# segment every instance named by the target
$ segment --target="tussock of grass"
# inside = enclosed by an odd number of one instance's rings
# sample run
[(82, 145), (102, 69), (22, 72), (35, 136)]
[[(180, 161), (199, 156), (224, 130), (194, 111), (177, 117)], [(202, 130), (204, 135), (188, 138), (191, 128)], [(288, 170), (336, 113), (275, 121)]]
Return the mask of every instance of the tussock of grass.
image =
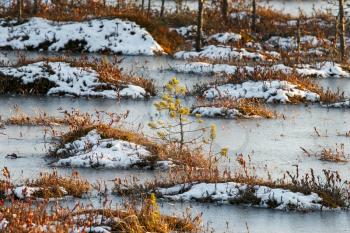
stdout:
[[(213, 82), (208, 84), (195, 85), (193, 93), (197, 95), (201, 96), (204, 91), (209, 87), (207, 86), (230, 84), (240, 84), (247, 81), (270, 81), (275, 80), (286, 81), (297, 86), (300, 90), (308, 90), (312, 92), (317, 93), (320, 97), (320, 101), (324, 103), (334, 103), (344, 101), (344, 93), (340, 93), (340, 91), (334, 92), (329, 89), (325, 90), (312, 80), (312, 78), (302, 76), (295, 73), (288, 74), (278, 71), (274, 71), (269, 69), (263, 70), (259, 69), (255, 69), (253, 73), (249, 74), (248, 72), (244, 71), (238, 71), (234, 74), (218, 81)], [(295, 97), (289, 97), (291, 103), (298, 103), (305, 102), (305, 100)]]
[[(33, 196), (46, 199), (51, 198), (64, 197), (62, 196), (68, 195), (80, 198), (90, 190), (91, 186), (86, 180), (82, 180), (77, 172), (75, 172), (69, 177), (59, 176), (56, 171), (51, 173), (41, 173), (39, 178), (31, 181), (26, 181), (26, 185), (30, 187), (37, 187), (41, 188), (40, 190), (35, 192)], [(67, 193), (65, 193), (62, 189), (63, 188)]]
[(29, 116), (18, 107), (14, 107), (14, 114), (9, 117), (9, 118), (5, 120), (5, 124), (17, 125), (26, 126), (49, 126), (66, 124), (67, 122), (62, 118), (50, 116), (45, 112), (40, 111), (39, 110), (35, 116)]
[[(271, 178), (267, 179), (255, 175), (255, 167), (251, 163), (251, 159), (248, 163), (242, 155), (238, 155), (237, 160), (240, 165), (241, 170), (233, 174), (229, 171), (219, 172), (217, 168), (205, 170), (197, 170), (191, 169), (184, 171), (174, 170), (170, 171), (167, 177), (162, 177), (144, 184), (116, 179), (114, 191), (121, 195), (127, 195), (143, 193), (157, 193), (157, 188), (168, 188), (179, 184), (192, 183), (217, 183), (234, 182), (248, 185), (252, 187), (256, 185), (265, 186), (272, 188), (279, 188), (289, 190), (293, 192), (299, 192), (308, 195), (312, 193), (317, 193), (323, 200), (322, 204), (327, 207), (332, 208), (348, 208), (350, 198), (349, 193), (348, 182), (341, 179), (338, 173), (327, 170), (323, 170), (322, 175), (315, 176), (313, 168), (310, 172), (300, 177), (298, 166), (294, 174), (288, 171), (284, 175), (282, 179), (278, 179), (274, 181)], [(243, 194), (241, 200), (237, 200), (231, 204), (251, 203), (257, 200), (251, 194), (248, 189), (247, 193)]]
[(274, 118), (276, 117), (276, 113), (270, 110), (263, 104), (259, 100), (255, 99), (242, 99), (238, 100), (228, 99), (219, 99), (221, 100), (216, 100), (212, 102), (208, 102), (200, 103), (193, 108), (202, 107), (214, 107), (232, 109), (236, 109), (245, 116), (251, 117), (255, 117), (257, 116), (269, 119)]
[[(14, 67), (18, 67), (34, 63), (43, 61), (48, 63), (51, 62), (66, 62), (70, 64), (74, 67), (78, 67), (95, 70), (98, 74), (98, 77), (101, 82), (116, 86), (117, 87), (122, 87), (130, 84), (142, 87), (152, 96), (156, 96), (156, 91), (155, 86), (153, 81), (138, 77), (128, 74), (123, 74), (117, 64), (121, 63), (116, 57), (113, 61), (113, 64), (105, 59), (96, 59), (92, 61), (86, 57), (82, 57), (79, 59), (71, 59), (67, 57), (57, 57), (43, 58), (45, 57), (33, 60), (29, 60), (22, 58)], [(51, 88), (56, 85), (46, 79), (41, 79), (37, 80), (33, 83), (24, 85), (19, 79), (10, 77), (2, 77), (0, 73), (0, 93), (14, 93), (25, 94), (29, 93), (34, 94), (39, 94), (46, 93)], [(48, 72), (51, 69), (49, 65), (47, 65)]]
[(331, 162), (348, 162), (348, 155), (346, 155), (344, 147), (344, 144), (339, 144), (341, 145), (337, 145), (335, 150), (331, 148), (323, 148), (321, 152), (319, 153), (314, 153), (309, 151), (304, 148), (301, 147), (304, 153), (310, 157), (310, 156), (314, 156), (318, 158), (319, 160)]
[(126, 118), (128, 113), (119, 115), (110, 113), (98, 112), (95, 114), (84, 114), (77, 111), (65, 112), (65, 119), (68, 123), (69, 128), (68, 132), (62, 133), (59, 137), (59, 143), (51, 154), (53, 156), (57, 156), (57, 150), (61, 148), (66, 144), (74, 141), (84, 136), (92, 130), (96, 129), (103, 139), (113, 139), (126, 141), (140, 145), (145, 146), (147, 150), (151, 152), (152, 156), (146, 158), (148, 165), (154, 166), (157, 161), (164, 160), (171, 160), (176, 165), (180, 167), (192, 167), (201, 168), (210, 166), (211, 162), (205, 155), (203, 151), (198, 149), (194, 150), (187, 148), (180, 153), (176, 150), (175, 145), (169, 144), (162, 144), (150, 139), (141, 133), (124, 128), (123, 124), (121, 121)]

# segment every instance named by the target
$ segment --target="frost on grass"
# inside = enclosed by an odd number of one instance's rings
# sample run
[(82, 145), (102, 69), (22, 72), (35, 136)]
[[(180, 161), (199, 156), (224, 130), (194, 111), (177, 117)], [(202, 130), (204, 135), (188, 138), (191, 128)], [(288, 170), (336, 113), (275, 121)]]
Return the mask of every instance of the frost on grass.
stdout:
[(227, 46), (208, 45), (208, 46), (203, 47), (201, 51), (199, 52), (192, 50), (194, 51), (181, 51), (174, 54), (175, 58), (182, 59), (195, 59), (195, 58), (215, 60), (222, 60), (226, 61), (233, 60), (240, 60), (245, 59), (254, 60), (258, 61), (265, 60), (265, 56), (259, 53), (251, 52), (248, 51), (242, 48), (243, 49), (238, 49)]
[(99, 74), (93, 69), (85, 67), (75, 67), (68, 63), (64, 62), (37, 62), (28, 65), (17, 67), (0, 67), (0, 82), (4, 84), (0, 88), (1, 93), (22, 93), (24, 89), (28, 89), (29, 93), (34, 92), (34, 94), (63, 95), (81, 97), (101, 97), (114, 99), (122, 97), (135, 99), (148, 97), (149, 95), (144, 88), (133, 85), (124, 85), (116, 86), (112, 84), (99, 81)]
[(251, 186), (246, 184), (242, 184), (233, 182), (228, 182), (226, 183), (191, 183), (175, 185), (175, 186), (167, 188), (158, 188), (157, 192), (159, 196), (172, 201), (209, 201), (219, 203), (227, 203), (238, 204), (242, 203), (254, 206), (266, 208), (271, 208), (281, 210), (298, 210), (302, 211), (315, 210), (319, 210), (323, 209), (322, 200), (315, 192), (308, 195), (301, 193), (279, 188), (272, 188), (265, 186), (255, 185)]
[(126, 141), (112, 139), (102, 139), (101, 135), (96, 130), (92, 130), (85, 136), (70, 143), (65, 144), (63, 148), (59, 149), (56, 153), (58, 157), (63, 157), (51, 165), (56, 166), (80, 167), (91, 168), (122, 168), (124, 169), (136, 167), (150, 168), (153, 166), (163, 169), (167, 169), (167, 167), (171, 165), (170, 161), (157, 161), (155, 165), (152, 162), (152, 156), (151, 152), (147, 150), (145, 146), (140, 145)]
[(107, 52), (119, 54), (134, 55), (140, 54), (149, 55), (153, 55), (164, 51), (161, 47), (152, 37), (147, 31), (135, 23), (118, 19), (96, 19), (83, 22), (55, 22), (39, 18), (31, 18), (28, 22), (14, 26), (0, 26), (0, 47), (14, 49), (30, 49), (56, 51), (65, 50), (70, 50), (92, 52)]
[(204, 92), (204, 96), (208, 99), (225, 98), (237, 99), (254, 98), (262, 99), (268, 102), (286, 103), (291, 102), (291, 98), (301, 99), (312, 102), (316, 102), (320, 100), (320, 96), (316, 93), (306, 90), (299, 89), (297, 86), (286, 81), (275, 80), (273, 81), (247, 81), (241, 84), (226, 84), (219, 86), (214, 86)]
[(213, 64), (205, 62), (190, 62), (185, 64), (177, 64), (171, 67), (171, 70), (181, 73), (208, 74), (219, 74), (232, 75), (239, 71), (244, 71), (248, 73), (252, 73), (256, 70), (265, 71), (269, 71), (281, 72), (285, 74), (291, 74), (294, 72), (299, 75), (307, 77), (328, 78), (345, 78), (350, 77), (350, 73), (344, 70), (339, 64), (331, 62), (317, 63), (313, 65), (304, 64), (293, 67), (287, 66), (283, 64), (278, 64), (270, 66), (264, 66), (260, 65), (254, 66), (238, 66), (226, 64)]

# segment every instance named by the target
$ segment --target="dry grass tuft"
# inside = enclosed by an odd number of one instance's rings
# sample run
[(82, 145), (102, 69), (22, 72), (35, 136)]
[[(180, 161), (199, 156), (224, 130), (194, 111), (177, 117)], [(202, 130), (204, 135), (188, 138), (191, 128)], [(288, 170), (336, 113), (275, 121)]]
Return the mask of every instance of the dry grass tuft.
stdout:
[(200, 107), (214, 107), (230, 109), (236, 109), (240, 111), (244, 116), (253, 117), (261, 117), (269, 119), (275, 118), (277, 114), (268, 109), (262, 102), (257, 99), (242, 99), (238, 100), (228, 99), (219, 99), (221, 100), (216, 100), (212, 102), (207, 102), (199, 103), (199, 104), (195, 106), (195, 108)]
[(45, 112), (40, 111), (39, 110), (35, 116), (30, 116), (28, 115), (24, 112), (17, 106), (15, 106), (14, 109), (14, 113), (11, 117), (6, 120), (5, 119), (5, 124), (17, 125), (26, 126), (38, 126), (36, 125), (43, 126), (50, 126), (66, 124), (67, 122), (62, 118), (61, 118), (50, 116)]
[(77, 172), (73, 172), (70, 177), (59, 176), (56, 171), (51, 173), (40, 173), (40, 177), (34, 180), (25, 182), (28, 187), (37, 187), (41, 188), (40, 190), (35, 192), (33, 196), (46, 199), (50, 198), (54, 198), (61, 197), (68, 195), (75, 197), (81, 198), (85, 194), (91, 190), (91, 186), (86, 180), (82, 180)]

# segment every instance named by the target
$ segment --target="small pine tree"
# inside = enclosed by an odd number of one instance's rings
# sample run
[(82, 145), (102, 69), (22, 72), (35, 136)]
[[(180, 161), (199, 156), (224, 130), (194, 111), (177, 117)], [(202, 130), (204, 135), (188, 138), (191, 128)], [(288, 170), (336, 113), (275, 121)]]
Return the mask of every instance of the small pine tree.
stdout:
[[(174, 77), (166, 86), (166, 93), (162, 96), (162, 100), (154, 104), (156, 108), (159, 113), (166, 112), (169, 120), (166, 123), (160, 120), (155, 122), (155, 121), (149, 123), (150, 128), (156, 130), (159, 138), (169, 144), (175, 145), (179, 149), (180, 153), (188, 144), (194, 144), (200, 142), (209, 143), (215, 139), (215, 137), (211, 137), (208, 139), (206, 139), (203, 133), (209, 128), (200, 125), (204, 122), (200, 118), (200, 114), (197, 114), (195, 120), (189, 118), (190, 112), (190, 108), (182, 104), (180, 97), (185, 95), (186, 91), (186, 88), (180, 85), (179, 81)], [(192, 135), (197, 132), (201, 132), (200, 136), (194, 136)], [(200, 126), (195, 126), (196, 122)], [(216, 135), (215, 133), (210, 136)]]

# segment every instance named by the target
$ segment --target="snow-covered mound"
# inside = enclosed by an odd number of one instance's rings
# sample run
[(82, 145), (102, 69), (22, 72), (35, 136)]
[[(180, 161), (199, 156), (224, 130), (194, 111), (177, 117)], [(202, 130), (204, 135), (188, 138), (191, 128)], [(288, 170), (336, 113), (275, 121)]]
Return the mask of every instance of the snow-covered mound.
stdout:
[[(225, 183), (202, 183), (182, 184), (167, 188), (161, 188), (157, 189), (158, 195), (169, 200), (178, 201), (189, 201), (193, 200), (198, 201), (207, 201), (209, 200), (218, 203), (244, 203), (259, 207), (276, 209), (281, 210), (298, 210), (302, 211), (319, 210), (323, 209), (322, 200), (316, 193), (311, 193), (309, 196), (302, 193), (292, 191), (278, 188), (271, 188), (264, 186), (255, 185), (255, 186), (231, 182)], [(249, 198), (244, 200), (244, 195), (250, 191)]]
[(240, 60), (244, 59), (253, 60), (264, 60), (265, 56), (259, 53), (251, 52), (246, 51), (248, 50), (242, 49), (238, 49), (227, 46), (220, 46), (210, 45), (202, 48), (203, 49), (199, 52), (195, 51), (181, 51), (174, 54), (175, 58), (182, 59), (188, 59), (201, 58), (213, 60)]
[[(297, 42), (296, 38), (292, 37), (284, 37), (274, 36), (265, 42), (266, 46), (273, 48), (280, 48), (286, 50), (293, 49), (297, 48)], [(331, 43), (329, 40), (325, 39), (318, 39), (317, 37), (313, 36), (304, 36), (300, 38), (300, 43), (303, 45), (307, 44), (313, 47), (321, 47), (324, 45), (330, 45)]]
[(230, 33), (226, 32), (224, 33), (218, 33), (213, 35), (208, 38), (209, 42), (210, 40), (214, 40), (220, 43), (225, 44), (231, 42), (236, 42), (240, 40), (241, 40), (242, 36), (240, 34), (234, 33)]
[[(92, 130), (85, 136), (79, 139), (65, 145), (64, 148), (60, 149), (56, 152), (58, 156), (65, 157), (52, 164), (54, 166), (82, 167), (89, 168), (122, 168), (143, 167), (152, 166), (151, 162), (146, 159), (152, 155), (144, 146), (121, 140), (107, 139), (102, 139), (100, 134), (96, 130)], [(156, 166), (164, 169), (167, 168), (168, 161), (158, 161)]]
[(278, 102), (285, 103), (290, 102), (289, 98), (294, 97), (302, 98), (308, 101), (314, 102), (319, 101), (320, 97), (318, 94), (307, 90), (300, 90), (297, 86), (286, 81), (275, 80), (273, 81), (247, 81), (241, 84), (227, 84), (219, 86), (212, 87), (204, 92), (204, 96), (209, 99), (220, 98), (231, 98), (235, 99), (252, 98), (257, 98), (266, 100), (268, 102)]
[(259, 118), (259, 116), (249, 116), (244, 114), (237, 109), (232, 109), (224, 107), (197, 107), (192, 110), (192, 114), (194, 115), (199, 114), (203, 117), (216, 118), (216, 117), (231, 118), (231, 119), (238, 118)]
[(0, 79), (18, 79), (23, 86), (33, 84), (43, 79), (45, 79), (51, 82), (51, 87), (47, 89), (47, 93), (43, 93), (41, 94), (54, 95), (61, 95), (101, 97), (115, 99), (120, 97), (131, 98), (143, 98), (149, 95), (142, 87), (131, 85), (122, 85), (118, 87), (111, 84), (99, 81), (99, 74), (94, 70), (89, 68), (75, 67), (68, 63), (64, 62), (38, 62), (19, 67), (0, 67)]
[(0, 48), (23, 49), (33, 49), (54, 51), (75, 49), (74, 50), (93, 52), (108, 52), (129, 55), (135, 55), (139, 54), (150, 55), (164, 51), (161, 47), (146, 30), (133, 22), (116, 19), (96, 19), (83, 22), (55, 22), (39, 18), (31, 18), (28, 22), (15, 26), (0, 26)]

